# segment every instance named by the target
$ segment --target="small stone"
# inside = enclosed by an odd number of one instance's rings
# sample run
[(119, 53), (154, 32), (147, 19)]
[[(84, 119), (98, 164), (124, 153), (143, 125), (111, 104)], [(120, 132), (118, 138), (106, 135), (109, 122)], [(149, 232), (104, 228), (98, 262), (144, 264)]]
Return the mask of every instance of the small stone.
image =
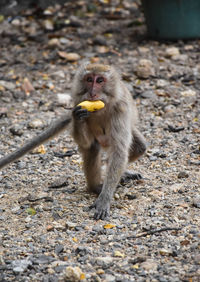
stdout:
[(188, 89), (189, 90), (181, 91), (181, 95), (185, 97), (189, 97), (196, 96), (196, 92), (194, 90)]
[(150, 156), (149, 159), (151, 161), (156, 161), (157, 159), (157, 157), (155, 156)]
[(180, 55), (180, 52), (178, 48), (176, 47), (170, 47), (166, 49), (165, 53), (166, 57), (172, 58), (174, 56)]
[(193, 201), (193, 206), (200, 209), (200, 197), (196, 197)]
[(173, 105), (168, 105), (164, 107), (164, 112), (167, 113), (174, 113), (174, 112), (177, 108)]
[(114, 276), (109, 274), (106, 274), (105, 277), (104, 281), (109, 282), (111, 282), (116, 281)]
[(64, 37), (61, 37), (60, 40), (61, 45), (62, 44), (69, 45), (71, 41), (68, 39)]
[(53, 30), (54, 28), (53, 22), (51, 20), (47, 19), (48, 20), (44, 20), (43, 25), (46, 30)]
[(78, 61), (80, 59), (80, 55), (76, 53), (69, 53), (62, 51), (58, 51), (58, 55), (62, 58), (67, 60), (68, 61), (72, 62), (74, 61)]
[(123, 252), (122, 254), (120, 251), (115, 251), (114, 253), (114, 257), (122, 257), (123, 258), (125, 256)]
[[(64, 71), (60, 70), (58, 71), (57, 71), (51, 74), (51, 76), (56, 77), (65, 78), (65, 74)], [(66, 94), (65, 93), (65, 95), (66, 95)]]
[(114, 196), (114, 197), (117, 201), (120, 197), (118, 193), (115, 193)]
[(189, 176), (189, 174), (184, 171), (181, 171), (180, 173), (179, 171), (178, 178), (188, 178)]
[(24, 78), (21, 88), (22, 88), (22, 89), (26, 94), (27, 95), (28, 95), (35, 90), (33, 86), (27, 77)]
[(146, 99), (153, 99), (157, 98), (157, 96), (153, 91), (149, 90), (143, 92), (139, 95), (143, 98)]
[(151, 76), (155, 75), (155, 69), (154, 69), (152, 61), (145, 59), (141, 59), (138, 64), (136, 68), (136, 73), (139, 78), (141, 78), (145, 79), (150, 77)]
[(61, 245), (56, 245), (55, 248), (55, 253), (57, 254), (61, 254), (59, 253), (63, 252), (64, 248), (64, 246), (60, 244)]
[(26, 271), (27, 268), (32, 265), (32, 262), (29, 260), (23, 259), (21, 260), (16, 260), (12, 261), (11, 266), (12, 264), (12, 268), (15, 273), (20, 273)]
[(142, 47), (138, 47), (138, 49), (139, 53), (144, 54), (149, 52), (150, 51), (149, 48), (141, 46)]
[(47, 270), (49, 274), (54, 274), (55, 272), (55, 270), (51, 268), (47, 268), (49, 269)]
[(12, 90), (16, 88), (16, 85), (14, 83), (2, 80), (0, 80), (0, 86), (3, 87), (8, 90)]
[(10, 128), (10, 132), (14, 135), (18, 136), (22, 136), (23, 135), (23, 131), (21, 126), (17, 125), (14, 125), (14, 126)]
[(43, 121), (40, 119), (34, 119), (36, 120), (31, 120), (33, 121), (29, 122), (29, 127), (32, 128), (42, 128), (44, 125)]
[(51, 231), (54, 230), (54, 226), (50, 225), (49, 224), (46, 228), (47, 231)]
[(163, 79), (159, 79), (158, 81), (157, 79), (156, 87), (160, 88), (164, 87), (168, 85), (168, 82), (167, 81)]
[(67, 94), (58, 93), (57, 96), (58, 104), (60, 105), (67, 106), (71, 106), (69, 105), (73, 102), (72, 101), (71, 95)]
[(70, 229), (74, 229), (77, 225), (76, 223), (71, 222), (67, 221), (69, 222), (66, 222), (66, 228), (72, 230)]
[(97, 257), (96, 260), (96, 264), (103, 268), (104, 269), (109, 268), (113, 263), (113, 258), (111, 257), (106, 256), (108, 257)]
[(58, 38), (53, 38), (48, 41), (48, 46), (51, 47), (60, 47), (60, 42)]
[(83, 274), (80, 268), (78, 267), (73, 267), (69, 266), (65, 269), (64, 274), (64, 280), (67, 281), (80, 282), (78, 281), (84, 280), (80, 278), (83, 278)]
[(96, 273), (99, 275), (101, 275), (105, 273), (106, 272), (102, 269), (98, 269)]
[(147, 261), (141, 263), (141, 267), (145, 269), (146, 271), (151, 272), (155, 272), (157, 269), (157, 264), (153, 259), (150, 259), (146, 260)]
[(163, 249), (160, 249), (159, 253), (163, 256), (168, 256), (172, 255), (173, 252), (169, 249), (161, 248)]
[(12, 20), (11, 24), (15, 26), (20, 26), (21, 24), (21, 23), (20, 19), (15, 18), (17, 19)]
[(200, 265), (200, 254), (198, 254), (194, 256), (194, 260), (196, 264)]
[(193, 50), (194, 48), (194, 46), (192, 45), (186, 45), (185, 44), (184, 49), (188, 51), (190, 50)]

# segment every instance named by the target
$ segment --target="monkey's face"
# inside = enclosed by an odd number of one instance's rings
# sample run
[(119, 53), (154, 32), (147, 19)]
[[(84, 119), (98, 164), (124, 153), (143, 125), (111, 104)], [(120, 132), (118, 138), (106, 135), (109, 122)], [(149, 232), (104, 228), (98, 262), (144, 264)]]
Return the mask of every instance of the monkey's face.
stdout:
[(87, 99), (92, 101), (99, 100), (104, 100), (104, 89), (107, 81), (105, 76), (104, 76), (100, 74), (89, 73), (84, 76), (83, 81), (86, 91)]

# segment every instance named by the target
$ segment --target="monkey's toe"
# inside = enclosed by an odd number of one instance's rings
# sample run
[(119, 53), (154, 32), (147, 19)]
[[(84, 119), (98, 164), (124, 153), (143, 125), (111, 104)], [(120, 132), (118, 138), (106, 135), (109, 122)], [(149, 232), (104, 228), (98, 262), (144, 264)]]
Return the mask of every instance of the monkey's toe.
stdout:
[(120, 184), (124, 185), (129, 182), (131, 181), (129, 180), (140, 180), (142, 179), (142, 175), (141, 174), (128, 171), (126, 171), (122, 176), (120, 180)]
[(94, 219), (98, 220), (101, 219), (103, 220), (108, 218), (110, 215), (110, 203), (108, 202), (100, 201), (100, 199), (98, 198), (93, 205), (90, 206), (90, 209), (95, 208)]

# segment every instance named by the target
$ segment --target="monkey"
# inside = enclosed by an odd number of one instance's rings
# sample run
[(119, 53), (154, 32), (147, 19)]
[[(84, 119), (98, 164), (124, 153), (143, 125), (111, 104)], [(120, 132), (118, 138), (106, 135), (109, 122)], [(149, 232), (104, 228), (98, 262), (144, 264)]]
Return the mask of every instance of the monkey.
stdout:
[[(113, 66), (101, 64), (93, 64), (87, 63), (80, 66), (75, 75), (72, 85), (72, 99), (74, 106), (69, 114), (57, 121), (44, 132), (30, 141), (23, 147), (0, 160), (0, 168), (18, 159), (32, 149), (51, 138), (67, 127), (71, 124), (71, 133), (74, 140), (77, 144), (83, 159), (83, 168), (87, 184), (87, 188), (88, 192), (96, 193), (98, 196), (94, 203), (89, 207), (95, 209), (94, 215), (94, 219), (104, 219), (110, 216), (110, 207), (113, 196), (117, 186), (120, 180), (123, 176), (128, 163), (137, 160), (146, 150), (146, 143), (145, 139), (137, 127), (138, 117), (136, 106), (131, 94), (123, 82), (120, 75)], [(94, 101), (101, 100), (105, 105), (105, 107), (95, 112), (90, 112), (77, 104), (85, 100)], [(101, 168), (101, 157), (102, 150), (106, 151), (108, 156), (108, 160), (106, 173), (104, 181), (102, 183)], [(140, 175), (133, 174), (133, 177), (140, 178)]]
[[(83, 65), (77, 72), (75, 78), (75, 82), (72, 87), (72, 97), (75, 106), (83, 100), (92, 100), (90, 101), (100, 100), (105, 103), (105, 108), (91, 114), (87, 110), (77, 106), (72, 110), (72, 135), (79, 148), (83, 158), (83, 167), (87, 183), (87, 188), (89, 192), (93, 192), (99, 194), (97, 199), (91, 208), (95, 208), (94, 219), (104, 219), (110, 215), (110, 206), (113, 195), (122, 175), (125, 170), (127, 163), (135, 160), (141, 156), (146, 150), (146, 142), (143, 136), (137, 128), (138, 116), (135, 103), (130, 93), (121, 78), (118, 72), (112, 66), (97, 64), (89, 64), (85, 66)], [(101, 181), (101, 148), (106, 149), (108, 156), (108, 161), (106, 175), (102, 184)]]

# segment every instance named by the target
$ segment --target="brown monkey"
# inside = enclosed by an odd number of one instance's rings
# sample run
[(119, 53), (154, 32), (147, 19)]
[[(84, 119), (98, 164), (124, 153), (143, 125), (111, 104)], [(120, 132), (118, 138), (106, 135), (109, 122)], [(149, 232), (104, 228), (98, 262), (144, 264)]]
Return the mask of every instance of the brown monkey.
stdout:
[[(91, 113), (80, 107), (75, 107), (73, 111), (73, 130), (72, 134), (83, 156), (84, 170), (88, 186), (88, 190), (100, 194), (92, 207), (96, 209), (94, 217), (97, 219), (103, 219), (109, 215), (110, 207), (110, 203), (118, 183), (126, 167), (128, 161), (133, 161), (143, 154), (146, 149), (145, 141), (143, 137), (136, 127), (137, 119), (137, 112), (135, 104), (130, 93), (113, 67), (107, 65), (95, 64), (83, 65), (76, 74), (72, 90), (72, 97), (75, 105), (84, 100), (100, 100), (105, 103), (105, 107), (97, 112)], [(107, 172), (103, 184), (101, 182), (101, 148), (105, 148), (108, 153), (108, 159)]]
[[(75, 106), (72, 112), (72, 134), (79, 147), (84, 163), (84, 170), (88, 187), (88, 191), (99, 194), (98, 198), (92, 206), (96, 209), (94, 217), (97, 219), (103, 219), (109, 215), (110, 209), (110, 203), (118, 183), (125, 170), (128, 161), (133, 161), (145, 152), (146, 147), (144, 138), (136, 127), (137, 119), (137, 112), (135, 104), (130, 93), (123, 83), (119, 75), (112, 66), (97, 64), (87, 64), (80, 67), (75, 76), (72, 89), (72, 97), (75, 105), (85, 100), (101, 100), (105, 103), (105, 107), (98, 111), (90, 113), (85, 109), (83, 109), (79, 106)], [(71, 120), (71, 113), (57, 121), (48, 129), (37, 137), (27, 143), (24, 147), (0, 160), (0, 168), (16, 160), (29, 151), (54, 136), (67, 127)], [(108, 163), (106, 176), (103, 183), (101, 181), (101, 148), (106, 149), (108, 153)]]

